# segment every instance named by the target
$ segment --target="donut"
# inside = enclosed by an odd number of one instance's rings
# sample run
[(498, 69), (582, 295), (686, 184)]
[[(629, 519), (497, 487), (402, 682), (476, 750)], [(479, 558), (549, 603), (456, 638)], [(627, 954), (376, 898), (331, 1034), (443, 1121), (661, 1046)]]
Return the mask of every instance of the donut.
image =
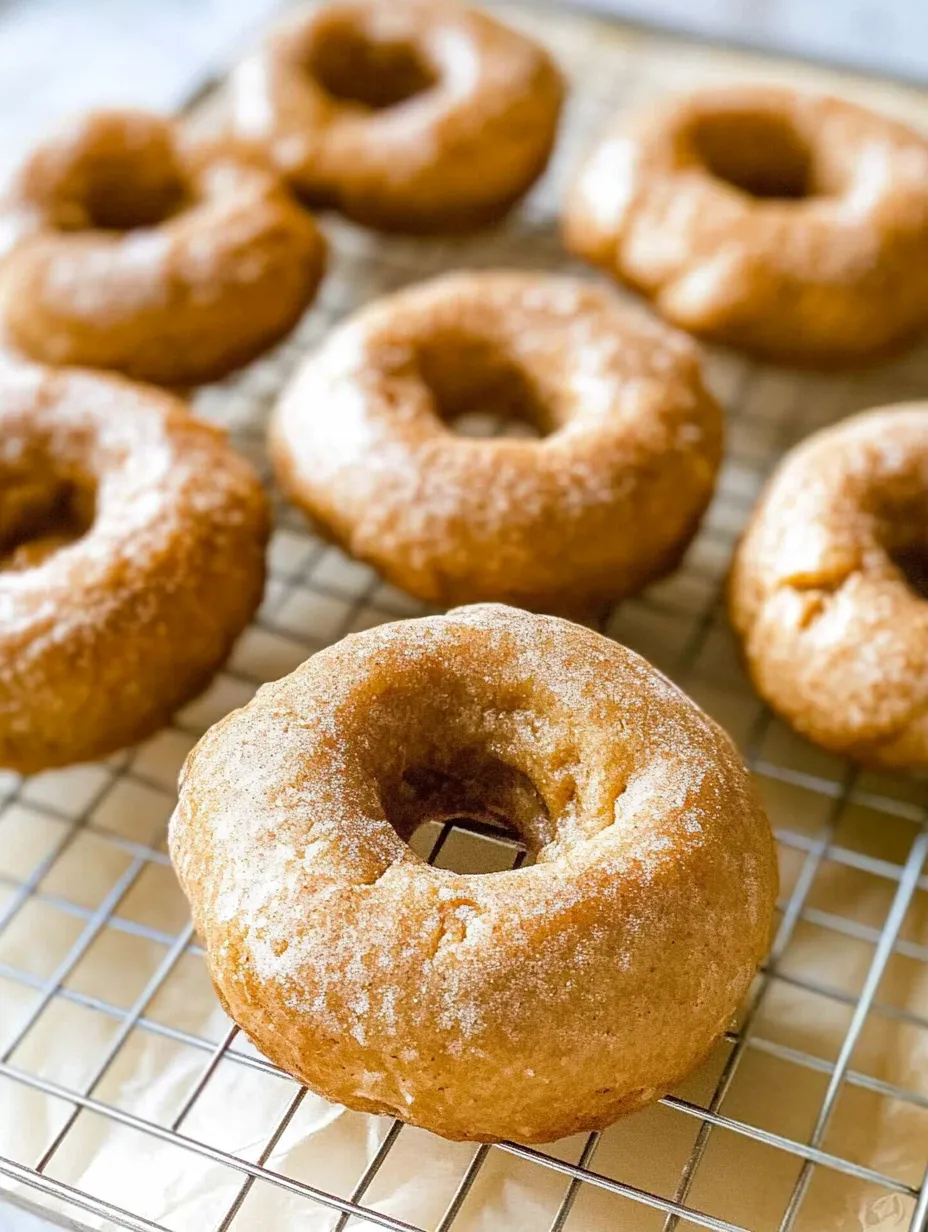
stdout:
[(359, 223), (381, 229), (433, 233), (473, 229), (500, 218), (544, 170), (554, 140), (563, 92), (561, 75), (549, 55), (537, 44), (483, 12), (443, 0), (345, 0), (298, 13), (232, 72), (219, 128), (227, 137), (261, 149), (310, 204), (333, 207)]
[(665, 318), (692, 333), (776, 360), (811, 366), (854, 364), (892, 350), (928, 325), (928, 141), (900, 123), (843, 100), (786, 89), (738, 86), (700, 91), (623, 122), (593, 150), (569, 192), (562, 223), (567, 248), (646, 295)]
[(255, 610), (262, 595), (269, 517), (265, 495), (251, 467), (232, 451), (218, 430), (193, 418), (181, 401), (166, 393), (113, 376), (16, 365), (0, 370), (0, 766), (26, 773), (100, 757), (147, 737), (206, 686)]
[[(496, 605), (480, 605), (364, 631), (322, 651), (212, 728), (188, 757), (170, 830), (170, 850), (224, 1008), (268, 1058), (319, 1094), (357, 1110), (394, 1116), (452, 1139), (544, 1141), (603, 1126), (669, 1091), (723, 1034), (768, 945), (778, 875), (770, 828), (730, 738), (677, 688), (639, 656), (585, 627)], [(517, 870), (466, 875), (428, 865), (404, 841), (425, 818), (501, 818), (518, 831), (536, 861)]]
[[(690, 341), (622, 306), (611, 292), (574, 279), (498, 271), (449, 275), (409, 288), (369, 306), (334, 331), (298, 372), (271, 418), (270, 447), (280, 485), (330, 537), (405, 591), (440, 606), (487, 599), (561, 613), (595, 611), (676, 567), (713, 492), (721, 455), (722, 411), (702, 385), (698, 355)], [(535, 425), (542, 439), (473, 439), (451, 431), (455, 419), (476, 410)]]
[(0, 260), (0, 326), (14, 350), (39, 363), (113, 369), (136, 379), (170, 385), (193, 384), (217, 378), (256, 356), (291, 329), (313, 296), (324, 264), (324, 243), (313, 221), (266, 170), (229, 160), (194, 166), (170, 121), (143, 112), (119, 111), (88, 114), (36, 149), (17, 172), (0, 206), (0, 234), (7, 250)]
[(736, 552), (729, 582), (729, 609), (751, 677), (760, 695), (798, 731), (826, 749), (878, 767), (928, 769), (928, 402), (891, 406), (852, 417), (809, 438), (786, 457), (759, 501)]

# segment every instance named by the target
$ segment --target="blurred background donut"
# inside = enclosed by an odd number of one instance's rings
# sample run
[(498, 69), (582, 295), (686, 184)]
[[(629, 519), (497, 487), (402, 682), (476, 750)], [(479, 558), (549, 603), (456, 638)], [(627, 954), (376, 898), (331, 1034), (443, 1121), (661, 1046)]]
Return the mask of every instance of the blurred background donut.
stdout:
[(217, 378), (253, 358), (289, 330), (312, 298), (323, 270), (325, 245), (311, 217), (293, 202), (272, 174), (228, 159), (195, 165), (181, 147), (173, 122), (142, 111), (89, 112), (37, 147), (18, 169), (0, 202), (0, 234), (7, 252), (0, 260), (0, 325), (10, 343), (31, 359), (50, 364), (104, 368), (160, 384), (191, 384)]

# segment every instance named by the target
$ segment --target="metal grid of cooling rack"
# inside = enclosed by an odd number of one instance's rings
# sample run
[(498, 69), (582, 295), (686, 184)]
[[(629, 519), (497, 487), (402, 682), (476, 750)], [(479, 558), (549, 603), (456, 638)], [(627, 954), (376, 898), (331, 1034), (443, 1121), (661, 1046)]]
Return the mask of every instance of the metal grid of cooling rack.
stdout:
[[(557, 1196), (541, 1221), (526, 1226), (569, 1232), (620, 1226), (633, 1210), (656, 1221), (630, 1227), (796, 1232), (825, 1226), (805, 1219), (816, 1178), (892, 1200), (892, 1227), (928, 1232), (928, 1184), (921, 1172), (892, 1168), (892, 1149), (872, 1160), (834, 1135), (847, 1091), (928, 1115), (928, 1081), (887, 1079), (859, 1048), (872, 1023), (914, 1032), (928, 1047), (928, 1009), (899, 1004), (888, 977), (898, 960), (928, 971), (928, 794), (923, 783), (858, 772), (792, 738), (749, 691), (737, 667), (722, 608), (721, 586), (732, 542), (764, 475), (786, 447), (816, 427), (863, 406), (914, 397), (928, 389), (928, 352), (923, 350), (885, 369), (853, 379), (800, 376), (713, 353), (708, 370), (729, 412), (728, 456), (716, 503), (679, 573), (612, 613), (603, 630), (642, 651), (733, 729), (762, 788), (781, 788), (789, 805), (771, 809), (784, 864), (784, 892), (773, 949), (700, 1097), (669, 1096), (661, 1102), (669, 1116), (688, 1119), (694, 1129), (681, 1165), (664, 1187), (645, 1185), (606, 1157), (610, 1133), (591, 1134), (568, 1153), (507, 1143), (471, 1147), (438, 1220), (415, 1224), (379, 1208), (371, 1193), (410, 1130), (389, 1122), (345, 1193), (297, 1178), (275, 1166), (275, 1154), (307, 1094), (243, 1043), (232, 1025), (216, 1040), (158, 1008), (159, 998), (182, 963), (203, 959), (189, 923), (157, 928), (132, 909), (133, 893), (146, 877), (171, 875), (163, 839), (179, 761), (204, 727), (315, 650), (351, 631), (420, 611), (417, 605), (312, 536), (294, 512), (281, 507), (271, 550), (268, 592), (259, 617), (210, 691), (147, 745), (71, 775), (64, 794), (47, 786), (56, 776), (0, 781), (0, 987), (26, 989), (32, 1001), (11, 1027), (0, 1018), (0, 1079), (37, 1094), (59, 1113), (38, 1157), (0, 1157), (0, 1178), (13, 1182), (18, 1201), (53, 1201), (56, 1211), (90, 1215), (98, 1226), (169, 1232), (175, 1224), (107, 1199), (105, 1187), (74, 1186), (55, 1169), (83, 1118), (134, 1131), (140, 1152), (158, 1142), (229, 1171), (238, 1181), (222, 1210), (196, 1228), (237, 1229), (255, 1185), (278, 1187), (315, 1210), (329, 1209), (332, 1229), (365, 1226), (415, 1232), (447, 1232), (464, 1226), (482, 1175), (502, 1153), (558, 1181)], [(198, 411), (229, 426), (237, 445), (267, 474), (262, 445), (266, 411), (301, 355), (337, 319), (361, 301), (447, 267), (504, 265), (565, 268), (552, 223), (560, 183), (580, 140), (615, 108), (684, 82), (686, 51), (662, 38), (622, 37), (590, 18), (535, 17), (576, 84), (553, 174), (504, 229), (451, 245), (375, 237), (333, 222), (333, 270), (318, 302), (291, 339), (244, 373), (198, 396)], [(288, 1085), (282, 1111), (255, 1151), (226, 1150), (195, 1128), (195, 1118), (222, 1066), (277, 1077)], [(139, 1034), (194, 1050), (200, 1061), (183, 1097), (166, 1120), (111, 1102), (100, 1092), (130, 1039)], [(703, 1178), (714, 1169), (714, 1142), (726, 1135), (771, 1151), (781, 1169), (777, 1215), (756, 1223), (749, 1199), (733, 1205), (706, 1200)], [(817, 1098), (803, 1130), (780, 1131), (730, 1105), (746, 1060), (760, 1055), (817, 1081)], [(107, 1020), (112, 1032), (79, 1079), (65, 1080), (24, 1059), (30, 1039), (59, 1003)], [(765, 1009), (783, 988), (843, 1015), (832, 1054), (771, 1031)], [(117, 936), (150, 955), (124, 1004), (72, 978), (101, 940)], [(478, 843), (494, 868), (519, 864), (526, 852), (513, 838), (476, 823), (436, 824), (422, 853), (453, 866), (455, 844)], [(73, 925), (48, 970), (9, 960), (4, 943), (12, 929), (41, 926), (52, 915)], [(66, 876), (70, 853), (89, 840), (119, 856), (119, 870), (92, 902)], [(827, 869), (879, 888), (879, 919), (825, 907), (817, 891)], [(12, 872), (3, 861), (5, 827), (43, 825), (50, 831), (46, 848), (29, 868)], [(854, 944), (864, 955), (855, 986), (836, 977), (833, 945)], [(798, 936), (813, 928), (821, 939), (811, 971), (790, 962)], [(584, 1200), (591, 1190), (620, 1204), (606, 1223), (585, 1220)], [(717, 53), (701, 48), (694, 74), (719, 72)], [(866, 836), (892, 830), (893, 842), (885, 848)], [(914, 1155), (928, 1166), (928, 1132)], [(54, 1049), (74, 1050), (77, 1040), (59, 1038)], [(853, 820), (862, 812), (870, 820), (866, 835)]]

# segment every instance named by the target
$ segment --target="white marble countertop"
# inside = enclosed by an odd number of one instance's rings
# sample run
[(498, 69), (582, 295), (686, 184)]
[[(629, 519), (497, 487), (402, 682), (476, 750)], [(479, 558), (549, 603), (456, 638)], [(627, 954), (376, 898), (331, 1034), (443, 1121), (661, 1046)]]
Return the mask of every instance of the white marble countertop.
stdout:
[(698, 0), (593, 0), (593, 7), (613, 11), (629, 19), (697, 35), (704, 38), (821, 61), (883, 75), (905, 78), (928, 85), (928, 3), (924, 0)]
[(211, 71), (228, 63), (236, 50), (263, 21), (280, 0), (81, 0), (14, 0), (0, 7), (0, 174), (9, 169), (31, 142), (63, 115), (94, 105), (135, 105), (167, 110), (177, 106)]
[(54, 1226), (40, 1217), (0, 1202), (0, 1232), (50, 1232)]

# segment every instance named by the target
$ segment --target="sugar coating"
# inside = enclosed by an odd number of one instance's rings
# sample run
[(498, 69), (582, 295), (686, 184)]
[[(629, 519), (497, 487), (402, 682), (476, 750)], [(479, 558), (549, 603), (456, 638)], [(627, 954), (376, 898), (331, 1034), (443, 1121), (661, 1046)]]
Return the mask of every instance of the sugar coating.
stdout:
[[(0, 373), (0, 764), (27, 770), (100, 756), (149, 732), (206, 683), (257, 606), (263, 583), (263, 549), (269, 528), (266, 501), (253, 470), (230, 450), (220, 432), (193, 419), (177, 398), (118, 379), (69, 371), (58, 374), (26, 364), (5, 366)], [(87, 508), (89, 527), (72, 542), (55, 537), (55, 501), (76, 496)], [(36, 516), (41, 521), (47, 509), (53, 522), (47, 538), (18, 545)]]
[[(171, 830), (171, 850), (222, 998), (235, 1019), (270, 1057), (324, 1094), (354, 1107), (376, 1107), (451, 1136), (540, 1139), (609, 1120), (668, 1086), (692, 1065), (724, 1028), (767, 943), (776, 879), (773, 840), (729, 739), (670, 682), (633, 653), (578, 625), (486, 604), (366, 631), (322, 652), (207, 733), (187, 762)], [(477, 798), (515, 818), (537, 862), (512, 872), (466, 875), (430, 867), (402, 839), (421, 814), (407, 773), (418, 768), (453, 786), (430, 798), (453, 812)]]
[[(567, 248), (648, 296), (663, 317), (688, 331), (765, 356), (806, 364), (856, 364), (902, 343), (928, 323), (928, 143), (922, 135), (893, 120), (840, 99), (781, 88), (736, 85), (699, 90), (619, 120), (595, 147), (570, 188), (562, 222)], [(757, 150), (764, 150), (764, 171), (773, 189), (750, 185), (758, 169)], [(712, 166), (711, 147), (724, 150), (731, 168)]]
[[(500, 217), (542, 172), (554, 141), (564, 88), (559, 71), (544, 48), (477, 9), (422, 0), (396, 0), (388, 6), (373, 0), (349, 0), (334, 6), (299, 10), (233, 71), (216, 126), (222, 140), (256, 146), (296, 185), (303, 199), (335, 207), (364, 225), (427, 233), (472, 229)], [(373, 76), (363, 63), (352, 65), (351, 42), (379, 47), (400, 45), (412, 49), (430, 79), (428, 86), (390, 106), (369, 109), (332, 91), (317, 66), (328, 61), (353, 66), (356, 77)]]
[(928, 766), (928, 601), (909, 584), (897, 560), (909, 553), (924, 561), (928, 520), (928, 403), (892, 406), (855, 416), (811, 437), (787, 455), (760, 500), (735, 556), (728, 600), (734, 624), (744, 643), (747, 662), (760, 693), (802, 732), (832, 750), (883, 766)]
[[(544, 610), (603, 605), (672, 568), (689, 542), (712, 492), (721, 453), (722, 414), (702, 384), (697, 356), (689, 341), (619, 304), (610, 293), (571, 278), (501, 271), (447, 275), (377, 302), (335, 331), (305, 363), (277, 407), (271, 430), (272, 454), (284, 488), (352, 554), (371, 563), (399, 587), (437, 604), (497, 598)], [(471, 401), (482, 409), (531, 418), (546, 435), (543, 440), (472, 440), (451, 433), (442, 417)]]
[[(0, 321), (11, 343), (27, 357), (44, 363), (114, 369), (131, 376), (164, 384), (189, 384), (220, 376), (252, 357), (289, 329), (311, 298), (322, 272), (324, 244), (312, 219), (294, 204), (275, 177), (228, 155), (201, 166), (184, 146), (170, 121), (141, 111), (91, 112), (36, 148), (18, 171), (0, 203), (0, 252), (9, 249), (0, 276)], [(123, 216), (109, 220), (95, 215), (101, 202), (124, 202)]]

